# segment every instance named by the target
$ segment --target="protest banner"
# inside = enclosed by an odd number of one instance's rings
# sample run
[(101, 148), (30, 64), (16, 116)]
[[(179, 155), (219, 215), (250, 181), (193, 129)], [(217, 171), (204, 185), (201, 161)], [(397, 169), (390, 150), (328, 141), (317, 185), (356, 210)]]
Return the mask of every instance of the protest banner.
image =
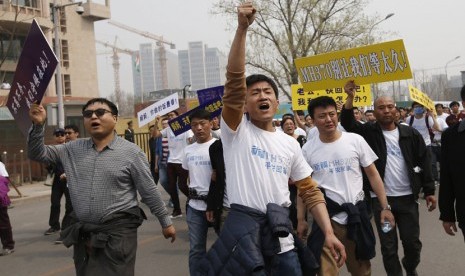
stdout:
[(410, 99), (415, 102), (419, 103), (428, 109), (435, 112), (435, 108), (434, 103), (429, 96), (411, 85), (409, 85), (409, 91)]
[(294, 60), (299, 76), (300, 81), (306, 91), (313, 91), (325, 89), (329, 87), (343, 87), (348, 80), (355, 80), (360, 84), (366, 84), (413, 78), (412, 75), (405, 48), (402, 40), (396, 40), (387, 42), (334, 52), (308, 57), (299, 58)]
[[(343, 87), (340, 87), (331, 89), (311, 91), (306, 91), (301, 84), (291, 85), (292, 99), (292, 110), (307, 110), (308, 105), (311, 100), (318, 97), (323, 96), (328, 96), (333, 98), (337, 102), (341, 101), (345, 102), (347, 98), (347, 95), (344, 91)], [(353, 105), (358, 107), (363, 106), (372, 106), (372, 96), (371, 89), (370, 85), (356, 85), (356, 92)]]
[(179, 108), (179, 102), (178, 93), (175, 93), (162, 99), (145, 108), (137, 113), (138, 123), (139, 128), (140, 128), (147, 124), (151, 121), (155, 119), (158, 115), (162, 116), (166, 114)]
[(36, 20), (33, 19), (29, 32), (24, 43), (23, 49), (17, 64), (13, 81), (6, 105), (14, 118), (21, 132), (27, 137), (29, 129), (32, 123), (29, 117), (30, 106), (34, 103), (40, 103), (44, 95), (58, 63), (57, 59), (46, 39)]
[(191, 113), (198, 109), (205, 109), (211, 113), (211, 118), (215, 117), (220, 115), (222, 110), (222, 101), (220, 96), (217, 97), (210, 100), (201, 104), (197, 107), (169, 121), (168, 123), (174, 134), (176, 136), (185, 132), (191, 129), (189, 117)]
[(215, 99), (219, 97), (222, 98), (224, 94), (224, 86), (218, 86), (214, 87), (204, 89), (198, 90), (197, 91), (197, 96), (199, 101), (199, 105), (200, 105), (211, 100)]

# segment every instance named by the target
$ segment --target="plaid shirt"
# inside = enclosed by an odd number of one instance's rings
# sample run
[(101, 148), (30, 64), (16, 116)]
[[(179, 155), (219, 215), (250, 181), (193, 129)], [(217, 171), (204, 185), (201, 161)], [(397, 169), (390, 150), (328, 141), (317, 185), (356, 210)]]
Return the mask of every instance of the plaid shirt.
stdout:
[(149, 208), (158, 219), (163, 228), (172, 224), (157, 188), (150, 173), (147, 158), (138, 146), (119, 137), (115, 134), (115, 138), (101, 152), (97, 151), (91, 138), (81, 139), (64, 144), (49, 146), (44, 145), (44, 126), (32, 125), (28, 139), (28, 155), (30, 159), (45, 163), (55, 163), (59, 161), (63, 164), (73, 207), (79, 220), (88, 223), (99, 223), (107, 216), (115, 212), (122, 211), (138, 205), (137, 190), (141, 196), (142, 200)]

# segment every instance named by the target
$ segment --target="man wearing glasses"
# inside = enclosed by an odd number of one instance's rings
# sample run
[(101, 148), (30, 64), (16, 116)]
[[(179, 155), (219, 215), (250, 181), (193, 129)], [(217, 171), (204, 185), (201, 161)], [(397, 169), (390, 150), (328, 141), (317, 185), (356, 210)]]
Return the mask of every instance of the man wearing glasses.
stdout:
[(40, 105), (31, 105), (30, 118), (33, 123), (28, 138), (28, 155), (30, 159), (42, 162), (62, 162), (65, 171), (76, 218), (76, 222), (62, 232), (63, 244), (68, 247), (74, 244), (74, 261), (77, 275), (134, 275), (134, 270), (137, 245), (137, 229), (146, 217), (138, 203), (137, 192), (153, 214), (157, 217), (162, 227), (162, 234), (173, 242), (175, 238), (175, 230), (151, 174), (146, 156), (138, 146), (118, 136), (115, 130), (118, 114), (118, 110), (115, 104), (103, 98), (93, 98), (83, 106), (84, 126), (91, 137), (60, 145), (45, 146), (43, 142), (44, 125), (46, 118), (45, 109)]
[(78, 139), (79, 135), (79, 128), (75, 125), (66, 125), (65, 128), (66, 142), (68, 142), (73, 141)]

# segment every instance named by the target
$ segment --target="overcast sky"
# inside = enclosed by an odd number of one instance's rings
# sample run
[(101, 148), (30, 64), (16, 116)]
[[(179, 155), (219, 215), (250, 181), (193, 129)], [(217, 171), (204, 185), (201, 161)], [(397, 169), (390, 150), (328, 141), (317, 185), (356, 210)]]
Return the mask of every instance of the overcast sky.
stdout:
[[(381, 18), (390, 13), (396, 14), (378, 25), (378, 29), (396, 33), (382, 40), (403, 39), (407, 51), (410, 64), (414, 70), (424, 70), (428, 73), (444, 74), (446, 63), (458, 56), (462, 57), (448, 64), (448, 76), (459, 75), (461, 70), (465, 70), (465, 34), (463, 30), (465, 23), (465, 1), (457, 0), (389, 0), (370, 0), (366, 10), (368, 14), (379, 14)], [(167, 40), (176, 44), (176, 50), (186, 49), (189, 41), (202, 41), (210, 47), (217, 47), (227, 55), (229, 43), (233, 37), (233, 32), (226, 30), (227, 25), (225, 19), (211, 14), (212, 0), (137, 0), (129, 1), (113, 0), (111, 4), (111, 13), (112, 19), (138, 29), (162, 36)], [(137, 50), (140, 43), (152, 42), (148, 39), (113, 26), (104, 21), (95, 23), (95, 30), (97, 39), (113, 43), (115, 36), (118, 36), (118, 47)], [(99, 88), (102, 96), (107, 96), (114, 90), (112, 62), (110, 54), (98, 54)], [(120, 72), (121, 86), (122, 90), (133, 93), (130, 56), (120, 54), (121, 66)], [(97, 45), (97, 53), (106, 52), (103, 46)]]

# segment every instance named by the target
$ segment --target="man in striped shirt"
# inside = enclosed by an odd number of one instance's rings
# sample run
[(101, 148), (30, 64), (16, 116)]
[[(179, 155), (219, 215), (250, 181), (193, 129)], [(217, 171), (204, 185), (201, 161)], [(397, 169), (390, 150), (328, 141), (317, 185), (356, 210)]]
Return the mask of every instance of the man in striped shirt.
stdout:
[(175, 238), (175, 230), (162, 201), (160, 194), (152, 178), (146, 156), (138, 146), (118, 136), (115, 130), (118, 114), (117, 107), (105, 98), (94, 98), (83, 105), (84, 126), (91, 137), (59, 145), (44, 146), (44, 126), (46, 118), (45, 109), (40, 105), (32, 105), (29, 113), (32, 124), (28, 139), (28, 155), (30, 159), (46, 163), (61, 162), (66, 173), (69, 190), (77, 221), (62, 232), (63, 244), (68, 247), (74, 244), (74, 260), (77, 275), (134, 275), (135, 258), (137, 247), (137, 228), (146, 217), (138, 203), (137, 192), (153, 214), (157, 217), (162, 227), (163, 235), (173, 242)]

